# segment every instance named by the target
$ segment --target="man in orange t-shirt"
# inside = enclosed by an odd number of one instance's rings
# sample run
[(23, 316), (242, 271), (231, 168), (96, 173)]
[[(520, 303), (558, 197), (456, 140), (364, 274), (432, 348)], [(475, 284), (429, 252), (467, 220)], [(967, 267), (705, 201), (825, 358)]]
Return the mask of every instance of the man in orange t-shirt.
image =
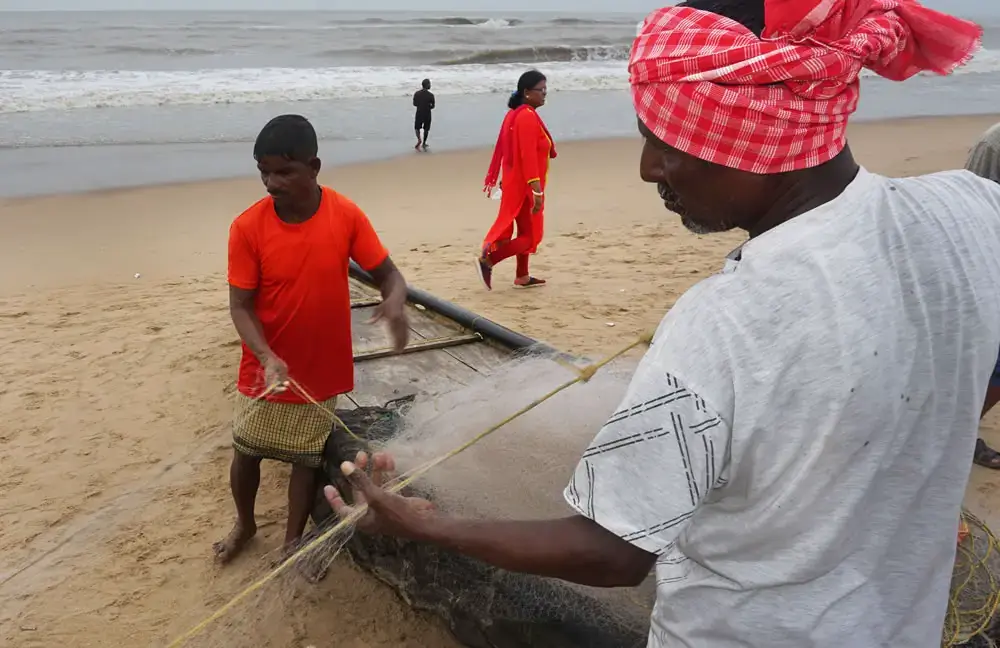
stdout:
[(332, 412), (338, 395), (352, 391), (354, 383), (348, 267), (352, 258), (373, 276), (384, 298), (375, 315), (386, 322), (397, 350), (406, 346), (409, 331), (405, 314), (406, 284), (364, 213), (353, 202), (316, 181), (321, 166), (315, 129), (304, 117), (285, 114), (270, 121), (258, 135), (253, 154), (269, 196), (255, 203), (231, 224), (228, 248), (228, 276), (231, 316), (243, 343), (237, 385), (237, 403), (233, 426), (234, 456), (229, 475), (238, 518), (228, 537), (215, 544), (216, 557), (224, 563), (232, 559), (256, 533), (254, 505), (260, 478), (260, 461), (266, 457), (292, 464), (285, 550), (294, 548), (301, 539), (317, 489), (317, 472), (332, 424), (313, 400)]

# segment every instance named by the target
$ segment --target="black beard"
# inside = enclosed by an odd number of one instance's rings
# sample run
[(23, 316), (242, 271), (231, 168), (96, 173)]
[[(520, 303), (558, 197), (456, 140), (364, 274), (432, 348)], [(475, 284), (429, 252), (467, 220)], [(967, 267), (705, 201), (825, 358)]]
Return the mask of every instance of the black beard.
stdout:
[(670, 186), (665, 183), (657, 183), (658, 192), (664, 204), (665, 208), (683, 218), (686, 213), (682, 202), (677, 194)]
[(666, 209), (680, 216), (682, 225), (691, 232), (697, 235), (704, 235), (730, 231), (737, 226), (724, 221), (718, 224), (710, 225), (698, 221), (691, 217), (677, 193), (668, 185), (664, 183), (658, 183), (658, 191)]

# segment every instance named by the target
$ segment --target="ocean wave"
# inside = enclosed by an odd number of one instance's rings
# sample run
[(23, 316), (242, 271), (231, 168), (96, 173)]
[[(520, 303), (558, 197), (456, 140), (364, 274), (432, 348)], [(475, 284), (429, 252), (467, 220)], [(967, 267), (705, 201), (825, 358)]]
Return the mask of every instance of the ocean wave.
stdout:
[(613, 20), (604, 20), (584, 18), (555, 18), (548, 21), (552, 24), (567, 25), (589, 25), (610, 24), (614, 24), (617, 22)]
[[(30, 71), (0, 70), (0, 113), (118, 107), (232, 104), (386, 97), (410, 97), (421, 78), (432, 78), (437, 96), (511, 92), (525, 66), (512, 64), (454, 66), (287, 68), (248, 69), (212, 69), (186, 72), (176, 71)], [(552, 63), (544, 67), (554, 91), (577, 91), (623, 89), (627, 87), (627, 75), (623, 61), (586, 63)]]
[(402, 52), (389, 47), (326, 48), (311, 55), (317, 59), (337, 64), (363, 63), (370, 66), (399, 64), (404, 63), (411, 65), (433, 64), (437, 61), (458, 55), (454, 49), (439, 49), (417, 50)]
[(510, 18), (471, 18), (458, 16), (456, 17), (432, 18), (417, 18), (406, 21), (408, 23), (449, 26), (482, 26), (486, 25), (495, 26), (514, 26), (522, 24), (523, 20)]
[[(40, 138), (35, 135), (4, 141), (0, 140), (0, 150), (43, 148), (74, 148), (90, 146), (143, 146), (167, 144), (178, 145), (223, 144), (251, 144), (256, 140), (254, 135), (215, 134), (198, 137), (176, 136), (172, 133), (168, 134), (159, 133), (154, 130), (148, 133), (134, 133), (116, 134), (110, 137), (94, 136), (92, 132), (83, 131), (69, 135), (67, 134), (50, 135)], [(338, 142), (347, 142), (355, 138), (337, 134), (321, 133), (323, 141)]]
[[(442, 66), (283, 68), (212, 69), (189, 71), (90, 71), (0, 70), (0, 113), (115, 107), (232, 104), (386, 97), (409, 97), (421, 78), (432, 78), (435, 93), (440, 96), (469, 94), (509, 93), (525, 68), (525, 63), (500, 62), (487, 64), (469, 63)], [(603, 60), (549, 62), (540, 66), (549, 78), (549, 87), (554, 91), (625, 90), (628, 84), (626, 62), (615, 55)], [(1000, 73), (1000, 51), (983, 50), (966, 66), (957, 70), (956, 75)]]
[(452, 17), (450, 18), (423, 18), (401, 19), (371, 18), (333, 21), (323, 24), (305, 26), (301, 25), (271, 24), (242, 24), (236, 27), (241, 30), (260, 31), (287, 31), (338, 30), (362, 28), (376, 29), (381, 28), (400, 28), (469, 27), (491, 29), (503, 29), (518, 26), (524, 24), (524, 20), (512, 18), (476, 18)]
[(548, 46), (496, 49), (485, 50), (455, 59), (437, 62), (440, 65), (457, 65), (513, 63), (566, 62), (606, 61), (628, 61), (630, 44), (581, 46)]
[[(953, 74), (959, 75), (972, 74), (987, 74), (1000, 72), (1000, 51), (983, 48), (981, 48), (968, 63), (956, 70)], [(864, 69), (861, 74), (861, 78), (868, 78), (877, 77), (878, 75), (870, 70)], [(933, 73), (922, 73), (927, 76), (934, 76)]]
[(150, 47), (131, 45), (110, 45), (108, 46), (99, 48), (108, 53), (117, 54), (123, 54), (147, 56), (166, 56), (170, 57), (179, 56), (204, 56), (216, 54), (216, 50), (192, 47), (181, 47), (177, 48), (165, 47)]

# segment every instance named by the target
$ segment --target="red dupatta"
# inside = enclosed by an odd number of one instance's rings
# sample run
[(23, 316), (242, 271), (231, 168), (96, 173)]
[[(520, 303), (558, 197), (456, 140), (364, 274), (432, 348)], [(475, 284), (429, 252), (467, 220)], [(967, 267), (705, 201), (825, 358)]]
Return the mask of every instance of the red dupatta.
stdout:
[[(502, 167), (513, 157), (513, 126), (516, 116), (522, 111), (530, 107), (523, 104), (517, 108), (508, 111), (501, 125), (491, 161), (487, 174), (484, 180), (484, 191), (489, 197), (497, 186), (500, 179)], [(551, 143), (550, 158), (554, 159), (557, 155), (554, 140), (548, 130), (540, 116), (538, 116), (539, 123)]]

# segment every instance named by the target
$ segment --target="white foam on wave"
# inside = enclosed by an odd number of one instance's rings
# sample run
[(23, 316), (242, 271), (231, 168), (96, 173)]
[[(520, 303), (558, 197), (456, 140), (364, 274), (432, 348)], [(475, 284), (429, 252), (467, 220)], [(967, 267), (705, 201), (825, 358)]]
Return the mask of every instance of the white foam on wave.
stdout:
[[(412, 95), (414, 85), (422, 78), (433, 78), (435, 94), (446, 95), (509, 93), (525, 68), (524, 64), (472, 65), (404, 67), (339, 67), (323, 68), (215, 69), (191, 71), (0, 71), (0, 113), (111, 107), (281, 102), (374, 97), (406, 97)], [(553, 63), (544, 65), (552, 89), (558, 91), (620, 89), (627, 87), (627, 74), (623, 60), (591, 63)]]
[[(525, 63), (443, 65), (442, 66), (212, 69), (188, 71), (36, 71), (0, 70), (0, 113), (111, 107), (253, 103), (410, 96), (418, 79), (433, 78), (436, 95), (508, 93), (526, 67)], [(547, 73), (550, 89), (557, 91), (623, 90), (629, 86), (625, 60), (598, 60), (543, 63), (537, 64)], [(982, 49), (969, 64), (959, 69), (956, 74), (984, 74), (1000, 72), (1000, 51)]]
[(509, 20), (498, 18), (491, 18), (483, 22), (473, 25), (478, 28), (491, 29), (506, 29), (513, 26)]

